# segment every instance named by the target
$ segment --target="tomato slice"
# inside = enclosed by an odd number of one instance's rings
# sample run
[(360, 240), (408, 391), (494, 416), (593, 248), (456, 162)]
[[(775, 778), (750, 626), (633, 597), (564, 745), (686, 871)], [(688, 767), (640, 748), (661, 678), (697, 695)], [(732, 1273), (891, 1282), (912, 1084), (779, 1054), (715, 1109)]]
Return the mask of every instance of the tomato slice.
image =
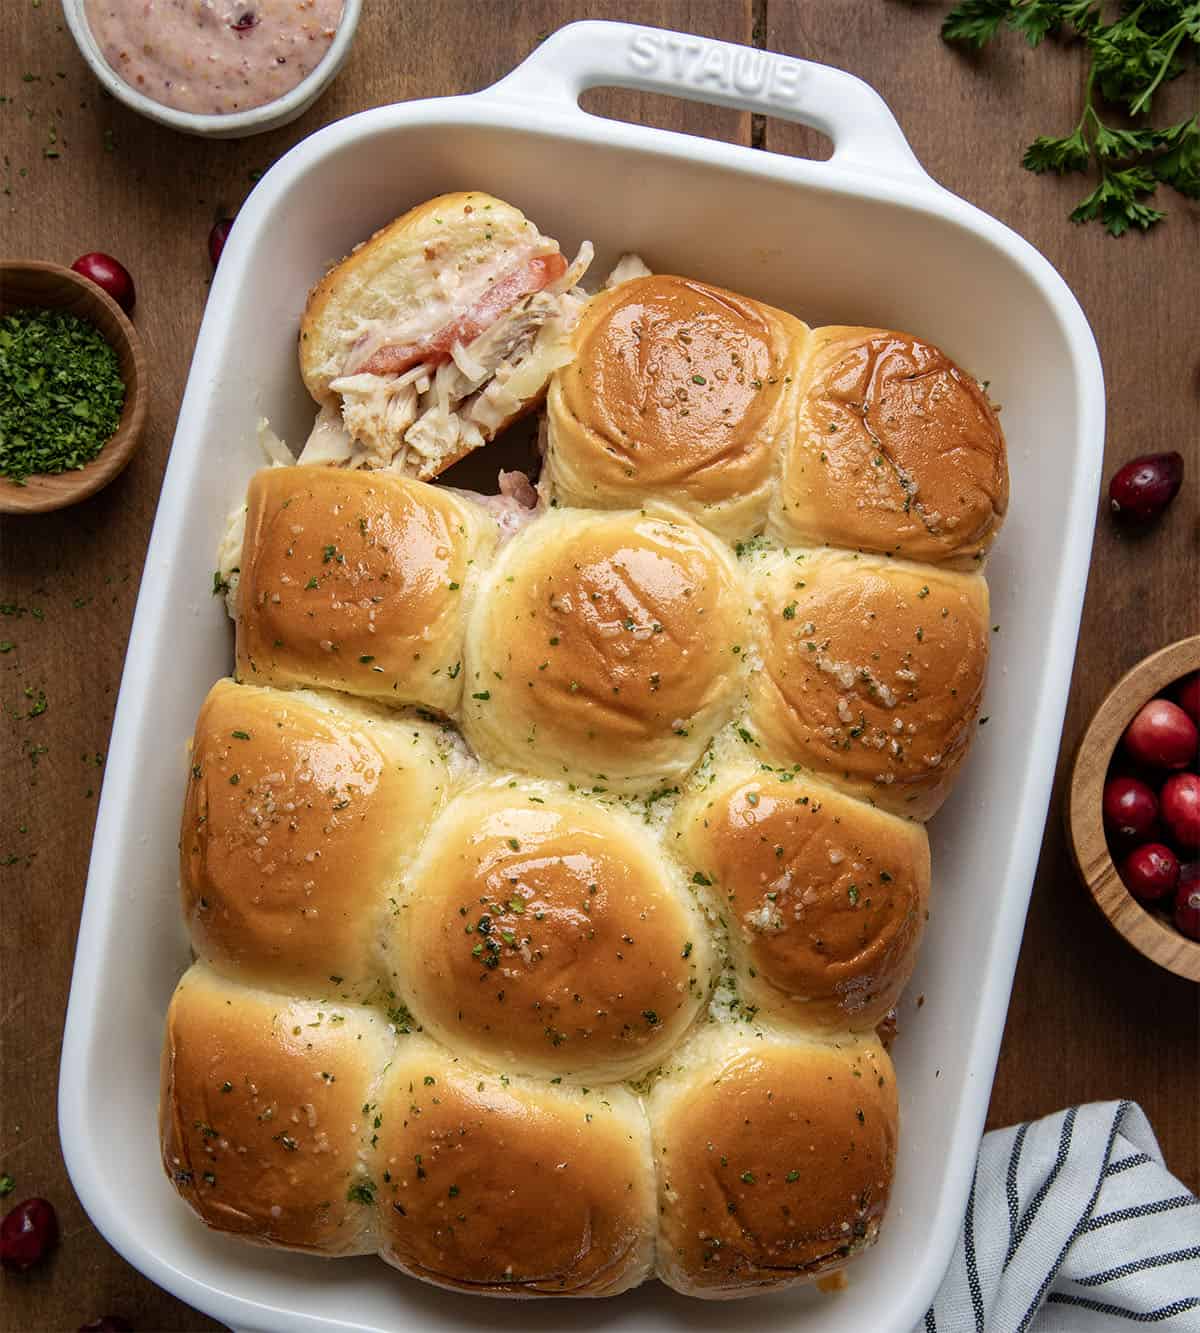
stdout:
[(382, 375), (400, 374), (421, 362), (437, 366), (449, 360), (454, 344), (468, 345), (522, 298), (542, 290), (565, 273), (568, 264), (562, 253), (533, 257), (516, 265), (501, 275), (465, 313), (436, 332), (414, 342), (379, 348), (355, 372)]

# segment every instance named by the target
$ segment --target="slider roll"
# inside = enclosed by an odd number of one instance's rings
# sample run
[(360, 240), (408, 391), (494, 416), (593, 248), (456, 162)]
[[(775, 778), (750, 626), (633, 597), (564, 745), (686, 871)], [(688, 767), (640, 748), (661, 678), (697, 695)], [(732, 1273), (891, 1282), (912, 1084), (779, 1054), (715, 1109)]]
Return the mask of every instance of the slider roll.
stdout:
[(218, 971), (247, 982), (304, 994), (366, 998), (376, 989), (379, 977), (374, 944), (400, 879), (450, 786), (448, 755), (441, 728), (333, 696), (269, 690), (223, 680), (213, 686), (197, 720), (180, 839), (182, 906), (196, 954)]
[(552, 1085), (482, 1071), (417, 1038), (408, 1041), (389, 1073), (379, 1102), (378, 1181), (382, 1257), (405, 1272), (442, 1287), (497, 1297), (612, 1296), (644, 1281), (654, 1264), (655, 1193), (648, 1127), (638, 1099), (622, 1087), (588, 1088)]
[(708, 927), (677, 872), (672, 871), (641, 823), (580, 798), (568, 798), (549, 784), (520, 784), (504, 781), (453, 800), (431, 831), (395, 918), (395, 982), (429, 1030), (449, 1047), (493, 1068), (611, 1083), (643, 1073), (667, 1056), (708, 999), (711, 959)]
[(387, 474), (308, 466), (264, 469), (251, 480), (237, 594), (237, 678), (259, 685), (306, 686), (338, 690), (390, 705), (423, 705), (443, 711), (454, 710), (460, 698), (465, 617), (480, 565), (486, 562), (498, 538), (497, 526), (482, 508), (446, 490)]
[(625, 509), (653, 496), (679, 504), (699, 522), (726, 537), (748, 536), (763, 525), (778, 458), (792, 434), (799, 377), (810, 330), (793, 316), (719, 288), (678, 276), (653, 275), (621, 283), (591, 300), (574, 334), (575, 360), (554, 375), (548, 398), (549, 450), (546, 464), (551, 490), (561, 505)]
[(649, 1101), (659, 1193), (657, 1275), (677, 1292), (712, 1299), (743, 1297), (801, 1282), (838, 1269), (875, 1241), (890, 1192), (895, 1165), (897, 1106), (894, 1073), (886, 1051), (872, 1038), (821, 1045), (786, 1036), (743, 1039), (730, 1033), (704, 1033), (656, 1086)]
[(751, 676), (751, 725), (768, 760), (785, 766), (796, 765), (848, 793), (888, 811), (924, 822), (941, 806), (968, 751), (982, 696), (990, 638), (988, 590), (983, 577), (845, 552), (793, 550), (762, 560), (753, 571), (763, 670)]
[(676, 817), (677, 844), (724, 910), (740, 991), (757, 1011), (796, 1026), (826, 1033), (873, 1030), (895, 1004), (913, 969), (927, 913), (930, 872), (929, 842), (922, 826), (892, 816), (788, 769), (777, 773), (741, 766), (726, 770), (684, 802)]
[(772, 506), (771, 531), (783, 544), (804, 546), (826, 544), (965, 568), (976, 567), (994, 540), (1007, 510), (1009, 488), (1004, 437), (985, 388), (933, 345), (911, 335), (883, 329), (831, 326), (813, 330), (799, 391), (794, 434), (784, 453), (780, 487)]
[(677, 510), (632, 512), (554, 510), (507, 544), (475, 606), (467, 641), (463, 720), (467, 740), (486, 761), (525, 772), (620, 791), (646, 791), (684, 777), (730, 712), (742, 688), (742, 653), (748, 642), (744, 592), (728, 549)]
[(364, 1108), (376, 1100), (381, 1072), (392, 1056), (395, 1036), (381, 1016), (372, 1010), (326, 1001), (303, 1000), (241, 986), (197, 964), (181, 980), (169, 1008), (163, 1053), (160, 1122), (163, 1165), (177, 1190), (207, 1226), (263, 1244), (329, 1255), (373, 1254), (378, 1244), (371, 1152), (371, 1121)]

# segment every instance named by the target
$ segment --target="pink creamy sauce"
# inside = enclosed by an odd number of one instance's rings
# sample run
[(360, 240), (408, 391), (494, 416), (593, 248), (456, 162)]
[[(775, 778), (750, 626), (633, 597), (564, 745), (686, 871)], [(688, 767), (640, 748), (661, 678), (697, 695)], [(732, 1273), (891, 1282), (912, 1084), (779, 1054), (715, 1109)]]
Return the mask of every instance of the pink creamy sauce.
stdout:
[(313, 71), (327, 53), (342, 14), (343, 0), (85, 0), (86, 20), (107, 62), (124, 82), (155, 101), (175, 109), (202, 114), (229, 114), (268, 104), (287, 93)]

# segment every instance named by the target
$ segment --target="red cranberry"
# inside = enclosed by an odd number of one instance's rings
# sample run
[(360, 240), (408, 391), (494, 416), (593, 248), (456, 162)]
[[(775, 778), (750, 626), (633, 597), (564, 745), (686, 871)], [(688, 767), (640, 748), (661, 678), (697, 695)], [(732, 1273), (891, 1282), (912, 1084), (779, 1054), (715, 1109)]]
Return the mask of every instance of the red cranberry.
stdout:
[(211, 262), (214, 267), (218, 264), (225, 244), (232, 226), (232, 219), (219, 219), (210, 230), (208, 241), (208, 249)]
[(133, 1333), (133, 1326), (121, 1316), (115, 1315), (106, 1315), (78, 1328), (78, 1333)]
[(1125, 750), (1136, 763), (1166, 769), (1183, 769), (1196, 753), (1200, 735), (1195, 724), (1182, 708), (1166, 699), (1156, 698), (1144, 705), (1127, 727), (1123, 740)]
[(1120, 876), (1127, 889), (1137, 898), (1146, 901), (1155, 901), (1175, 892), (1179, 878), (1179, 862), (1171, 849), (1162, 844), (1148, 843), (1136, 848), (1125, 857), (1119, 868)]
[(1180, 489), (1183, 477), (1183, 457), (1178, 451), (1140, 456), (1124, 465), (1112, 477), (1109, 490), (1111, 508), (1114, 515), (1123, 521), (1143, 523), (1158, 517), (1170, 504)]
[(21, 1202), (8, 1212), (0, 1223), (0, 1264), (9, 1271), (22, 1272), (41, 1262), (57, 1244), (59, 1231), (55, 1210), (47, 1200), (35, 1197)]
[(1174, 774), (1164, 784), (1160, 793), (1163, 819), (1176, 843), (1188, 848), (1200, 848), (1200, 776), (1190, 772)]
[(1175, 692), (1176, 700), (1180, 706), (1199, 727), (1200, 725), (1200, 670), (1184, 678), (1177, 687)]
[(230, 28), (240, 34), (252, 30), (259, 22), (259, 18), (250, 10), (245, 10), (235, 21), (229, 24)]
[(1124, 776), (1109, 778), (1105, 785), (1103, 795), (1103, 818), (1111, 833), (1122, 838), (1143, 838), (1149, 834), (1158, 816), (1158, 802), (1152, 789), (1145, 783), (1135, 778)]
[(1174, 907), (1174, 920), (1178, 929), (1190, 939), (1200, 941), (1200, 861), (1195, 861), (1182, 867)]
[(80, 257), (72, 265), (72, 270), (96, 284), (115, 300), (127, 314), (132, 313), (136, 298), (135, 286), (132, 277), (126, 268), (113, 257), (101, 252), (91, 252)]

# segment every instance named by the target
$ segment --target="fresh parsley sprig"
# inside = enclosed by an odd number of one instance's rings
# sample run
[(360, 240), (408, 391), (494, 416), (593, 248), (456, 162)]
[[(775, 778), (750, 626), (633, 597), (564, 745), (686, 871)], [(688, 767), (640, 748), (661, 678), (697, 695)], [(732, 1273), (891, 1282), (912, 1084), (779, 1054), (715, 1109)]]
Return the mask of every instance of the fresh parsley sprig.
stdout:
[(1120, 236), (1132, 228), (1148, 230), (1166, 215), (1148, 202), (1162, 183), (1191, 199), (1200, 199), (1200, 120), (1196, 114), (1167, 126), (1112, 127), (1102, 119), (1097, 103), (1116, 107), (1132, 118), (1148, 113), (1159, 86), (1200, 63), (1200, 0), (1123, 0), (1107, 23), (1105, 0), (961, 0), (942, 22), (943, 39), (980, 49), (996, 36), (1002, 25), (1021, 33), (1032, 48), (1049, 36), (1072, 35), (1085, 43), (1090, 61), (1082, 114), (1073, 131), (1063, 137), (1040, 136), (1024, 151), (1023, 166), (1034, 172), (1084, 172), (1094, 165), (1099, 171), (1099, 184), (1069, 215), (1075, 223), (1100, 221), (1111, 235)]

